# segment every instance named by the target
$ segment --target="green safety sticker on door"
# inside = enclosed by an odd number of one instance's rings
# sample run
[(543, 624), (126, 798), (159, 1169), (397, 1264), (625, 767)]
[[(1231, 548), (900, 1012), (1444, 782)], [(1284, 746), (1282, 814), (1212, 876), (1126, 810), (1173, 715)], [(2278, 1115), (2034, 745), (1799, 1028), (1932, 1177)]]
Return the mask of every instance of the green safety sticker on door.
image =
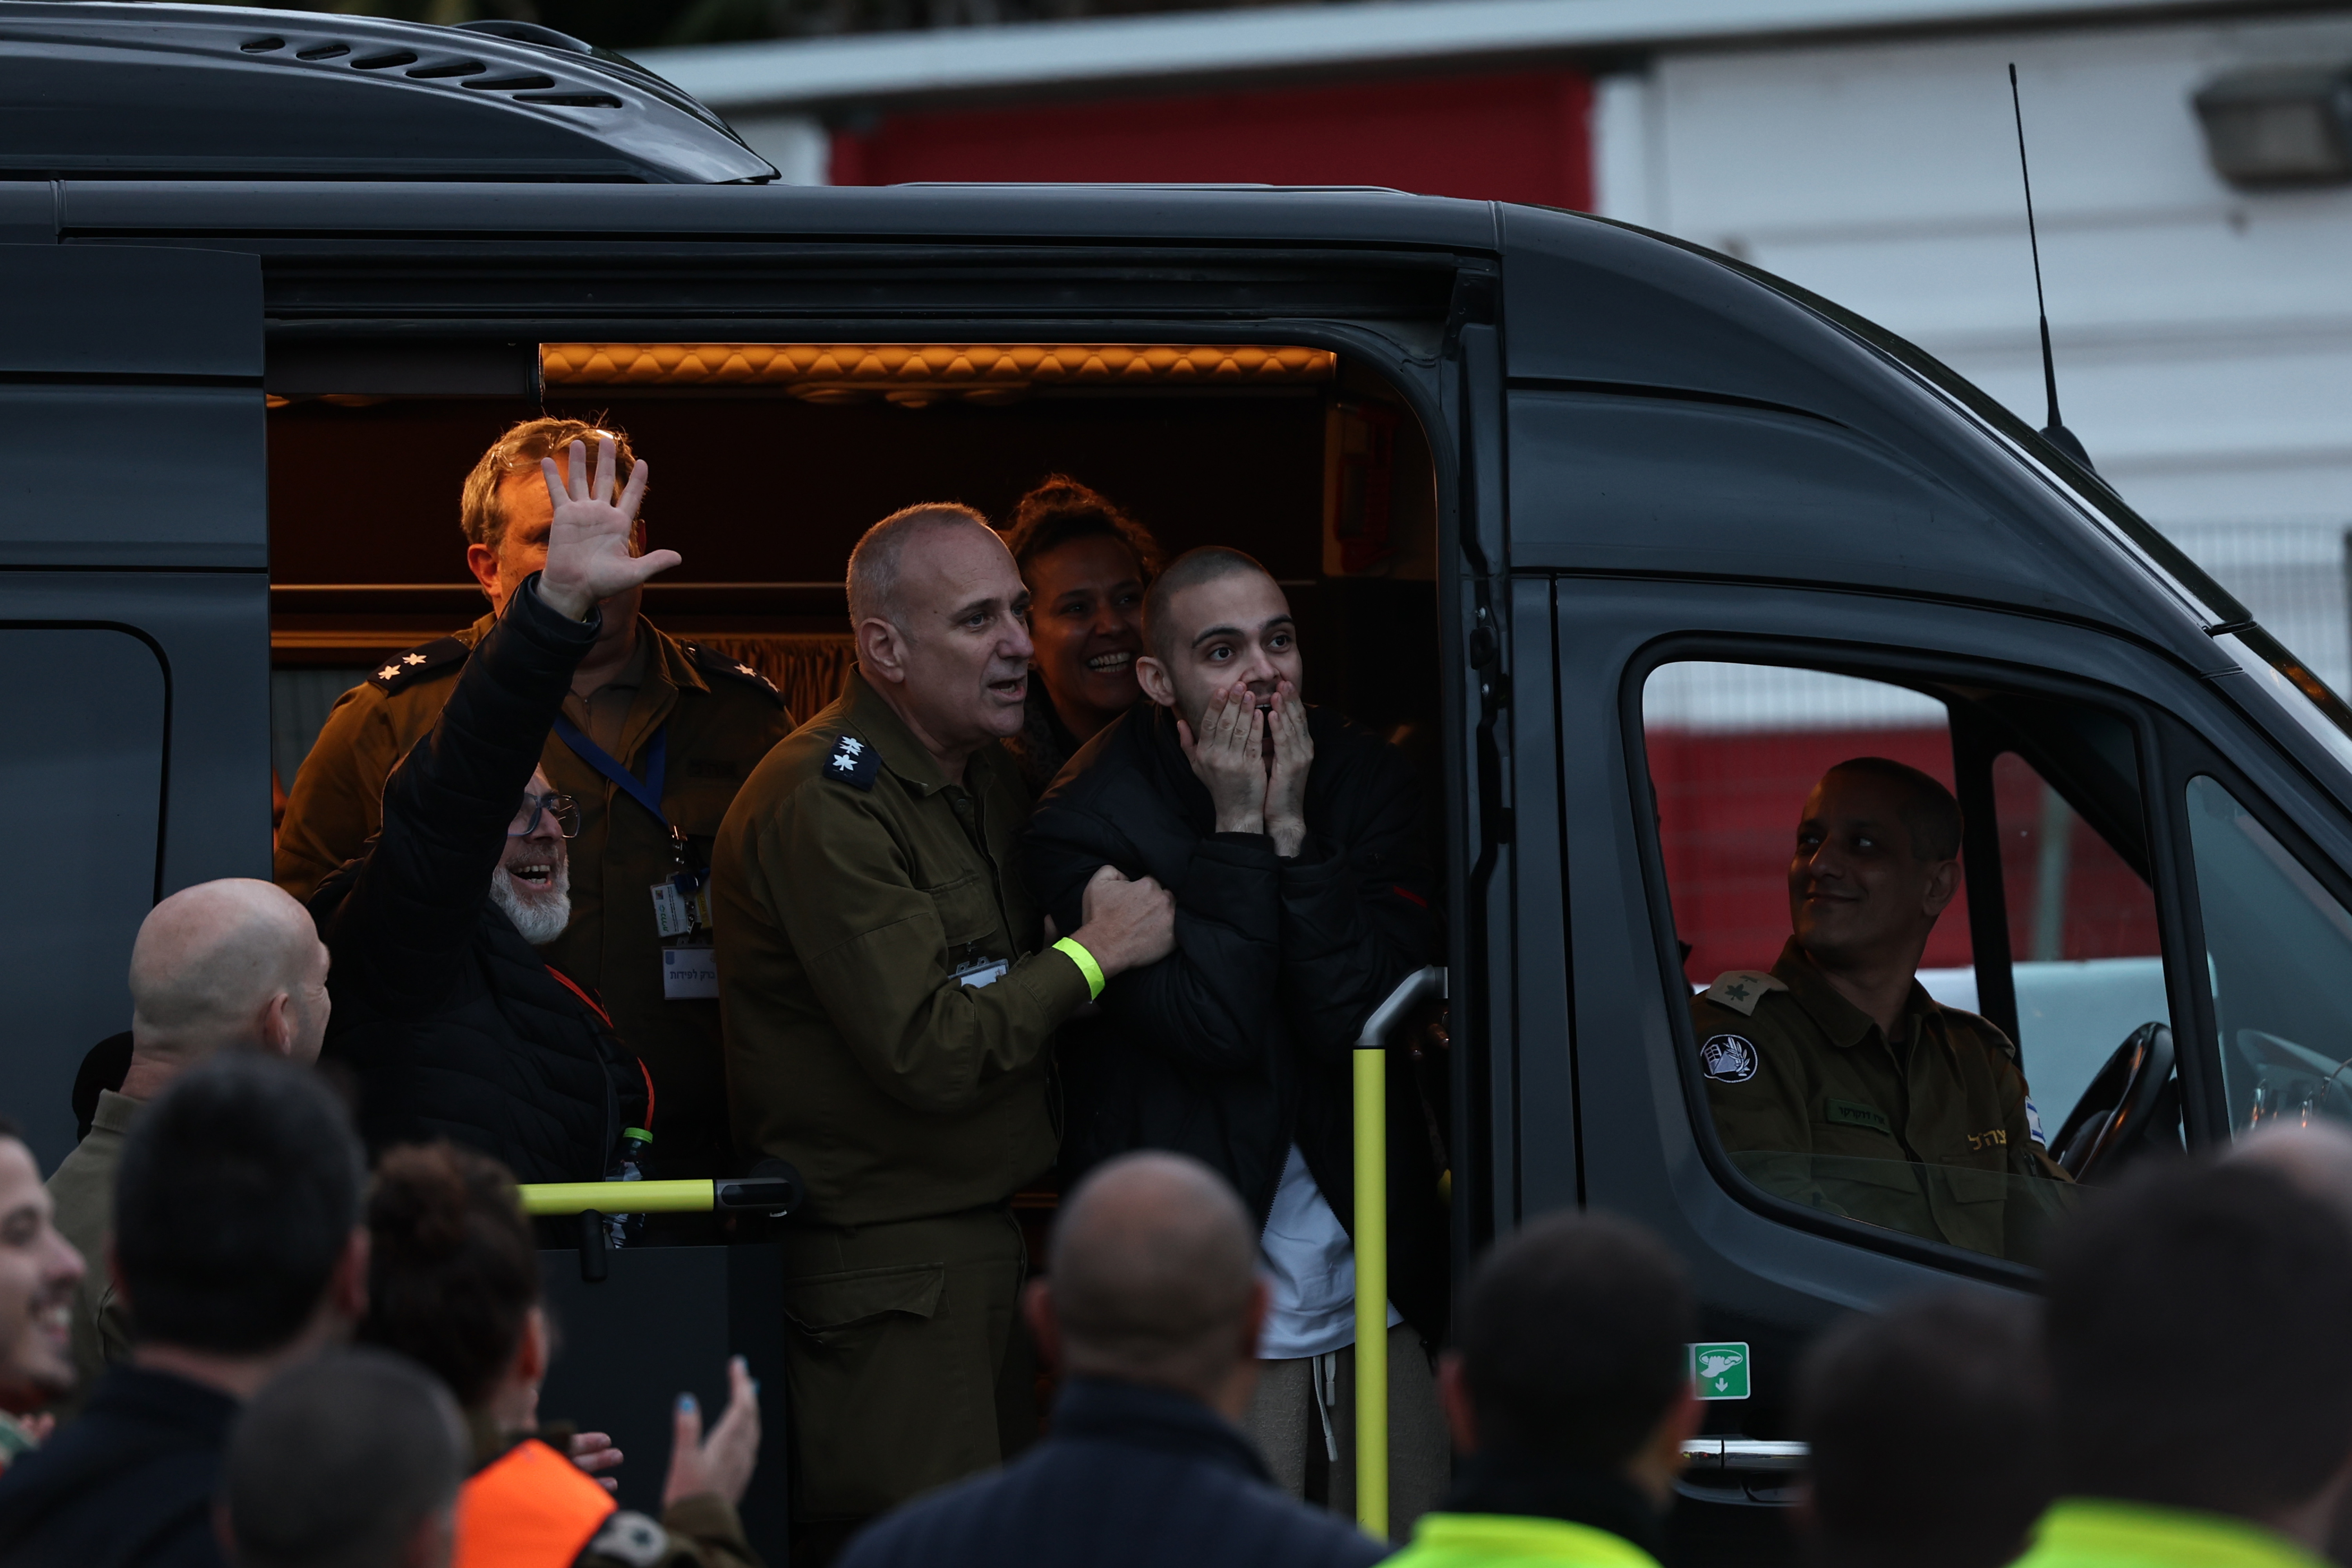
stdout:
[(1744, 1400), (1750, 1396), (1749, 1348), (1748, 1342), (1713, 1342), (1690, 1345), (1692, 1373), (1697, 1397), (1702, 1400)]

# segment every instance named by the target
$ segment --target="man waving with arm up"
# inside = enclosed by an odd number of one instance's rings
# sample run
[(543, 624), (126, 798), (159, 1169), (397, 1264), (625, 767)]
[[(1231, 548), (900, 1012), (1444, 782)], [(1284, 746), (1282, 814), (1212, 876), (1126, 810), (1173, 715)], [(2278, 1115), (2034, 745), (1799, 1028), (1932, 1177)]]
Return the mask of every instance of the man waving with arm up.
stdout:
[(730, 1088), (740, 1154), (791, 1160), (807, 1181), (807, 1207), (783, 1240), (791, 1403), (800, 1464), (794, 1557), (822, 1563), (857, 1523), (923, 1490), (996, 1463), (1034, 1427), (1034, 1394), (1014, 1322), (1025, 1253), (1006, 1200), (1054, 1162), (1057, 1131), (1046, 1057), (1053, 1032), (1118, 972), (1159, 960), (1173, 943), (1172, 901), (1155, 883), (1097, 870), (1072, 934), (1049, 946), (1016, 863), (1026, 795), (1001, 740), (1023, 725), (1028, 673), (1027, 595), (1009, 552), (982, 518), (961, 507), (929, 504), (894, 513), (865, 534), (848, 563), (848, 597), (858, 661), (843, 697), (767, 755), (736, 799), (718, 837), (714, 885)]

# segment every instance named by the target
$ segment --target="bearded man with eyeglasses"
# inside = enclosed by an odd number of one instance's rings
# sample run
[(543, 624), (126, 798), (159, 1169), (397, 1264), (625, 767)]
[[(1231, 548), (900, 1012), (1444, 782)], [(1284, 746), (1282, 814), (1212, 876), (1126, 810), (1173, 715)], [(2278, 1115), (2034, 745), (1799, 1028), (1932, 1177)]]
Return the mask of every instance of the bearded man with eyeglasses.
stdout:
[(678, 563), (674, 551), (633, 554), (629, 543), (648, 465), (637, 463), (619, 493), (613, 442), (599, 440), (593, 482), (581, 442), (542, 465), (552, 512), (545, 566), (517, 585), (501, 617), (471, 653), (431, 729), (393, 772), (383, 791), (382, 826), (362, 853), (322, 883), (310, 907), (332, 955), (332, 1016), (321, 1058), (344, 1065), (357, 1080), (359, 1125), (372, 1154), (391, 1144), (448, 1138), (494, 1154), (523, 1182), (588, 1181), (607, 1175), (625, 1135), (642, 1137), (659, 1112), (652, 1081), (593, 993), (541, 952), (572, 921), (568, 840), (580, 832), (582, 811), (571, 796), (554, 792), (539, 763), (578, 665), (598, 643), (603, 604)]

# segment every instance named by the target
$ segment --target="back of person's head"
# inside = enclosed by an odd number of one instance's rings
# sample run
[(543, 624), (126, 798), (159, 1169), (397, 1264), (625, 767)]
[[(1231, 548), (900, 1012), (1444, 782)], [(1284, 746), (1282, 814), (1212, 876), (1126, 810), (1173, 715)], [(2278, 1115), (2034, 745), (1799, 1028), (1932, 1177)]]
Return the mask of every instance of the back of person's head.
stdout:
[[(226, 878), (186, 888), (162, 900), (147, 914), (135, 939), (129, 974), (136, 1051), (185, 1064), (234, 1046), (260, 1047), (264, 1011), (281, 992), (292, 999), (299, 1014), (323, 976), (325, 958), (312, 919), (301, 904), (269, 881)], [(319, 1017), (292, 1020), (297, 1033), (306, 1036), (289, 1053), (305, 1059), (314, 1057), (326, 1021), (321, 1005)]]
[(638, 461), (625, 432), (576, 420), (542, 416), (512, 426), (482, 454), (464, 481), (461, 493), (461, 528), (468, 543), (500, 548), (509, 521), (500, 490), (506, 480), (516, 475), (541, 476), (541, 460), (555, 456), (560, 466), (568, 460), (561, 456), (575, 439), (583, 445), (593, 476), (600, 440), (609, 438), (614, 442), (614, 489), (625, 485)]
[(1881, 1315), (1852, 1318), (1831, 1330), (1808, 1353), (1801, 1368), (1796, 1434), (1811, 1446), (1811, 1492), (1802, 1529), (1817, 1568), (1998, 1568), (2022, 1553), (2029, 1530), (2053, 1495), (2048, 1392), (2040, 1360), (2038, 1308), (2019, 1299), (1957, 1292), (1901, 1302)]
[(1498, 1245), (1476, 1268), (1463, 1293), (1454, 1328), (1463, 1376), (1476, 1421), (1479, 1447), (1615, 1470), (1639, 1453), (1687, 1392), (1695, 1310), (1680, 1263), (1661, 1243), (1635, 1226), (1603, 1215), (1581, 1214), (1539, 1219)]
[(1134, 555), (1147, 584), (1163, 565), (1163, 552), (1150, 531), (1107, 497), (1066, 474), (1049, 475), (1017, 501), (1011, 524), (1003, 531), (1004, 540), (1026, 582), (1031, 562), (1076, 540), (1106, 536), (1125, 544)]
[(1173, 616), (1176, 599), (1186, 591), (1237, 574), (1251, 573), (1272, 578), (1256, 559), (1241, 551), (1224, 546), (1202, 546), (1184, 552), (1152, 579), (1143, 601), (1146, 643), (1164, 663), (1174, 659), (1177, 631)]
[(2263, 1164), (2176, 1162), (2100, 1196), (2053, 1237), (2045, 1336), (2056, 1415), (2061, 1490), (2265, 1520), (2314, 1500), (2352, 1455), (2352, 1361), (2327, 1349), (2352, 1317), (2352, 1234), (2337, 1207)]
[(278, 1350), (293, 1341), (319, 1314), (359, 1219), (363, 1160), (344, 1108), (312, 1072), (274, 1057), (241, 1053), (218, 1057), (190, 1068), (148, 1106), (126, 1140), (112, 1199), (115, 1266), (143, 1341), (226, 1354), (254, 1354)]
[(982, 514), (959, 503), (921, 503), (899, 510), (869, 527), (853, 549), (846, 569), (846, 595), (852, 629), (870, 619), (880, 619), (906, 632), (909, 619), (900, 592), (908, 553), (929, 537), (946, 529), (976, 528), (995, 537)]
[(483, 1405), (514, 1359), (541, 1294), (535, 1244), (511, 1175), (497, 1161), (478, 1152), (442, 1142), (389, 1149), (381, 1159), (366, 1204), (371, 1242), (369, 1310), (359, 1338), (403, 1353), (436, 1373), (467, 1409)]
[(235, 1568), (432, 1568), (448, 1561), (454, 1510), (467, 1449), (462, 1420), (447, 1392), (429, 1373), (403, 1358), (373, 1349), (341, 1349), (303, 1361), (266, 1384), (238, 1415), (223, 1462), (219, 1529)]
[(1231, 1187), (1210, 1167), (1185, 1155), (1145, 1151), (1107, 1162), (1078, 1184), (1058, 1212), (1051, 1249), (1048, 1280), (1066, 1372), (1171, 1388), (1206, 1397), (1250, 1352), (1249, 1316), (1255, 1295), (1255, 1240), (1247, 1215)]

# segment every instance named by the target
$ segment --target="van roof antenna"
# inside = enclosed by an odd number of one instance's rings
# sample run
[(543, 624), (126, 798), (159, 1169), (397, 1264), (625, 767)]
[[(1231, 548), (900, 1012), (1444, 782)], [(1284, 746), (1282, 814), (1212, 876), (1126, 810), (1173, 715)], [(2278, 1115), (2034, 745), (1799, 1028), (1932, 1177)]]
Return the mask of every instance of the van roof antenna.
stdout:
[(2042, 368), (2044, 374), (2048, 417), (2042, 433), (2044, 438), (2086, 469), (2095, 471), (2080, 440), (2063, 426), (2060, 416), (2053, 358), (2039, 258), (2038, 247), (2017, 71), (2014, 61), (2008, 68), (2024, 192), (2036, 291)]

